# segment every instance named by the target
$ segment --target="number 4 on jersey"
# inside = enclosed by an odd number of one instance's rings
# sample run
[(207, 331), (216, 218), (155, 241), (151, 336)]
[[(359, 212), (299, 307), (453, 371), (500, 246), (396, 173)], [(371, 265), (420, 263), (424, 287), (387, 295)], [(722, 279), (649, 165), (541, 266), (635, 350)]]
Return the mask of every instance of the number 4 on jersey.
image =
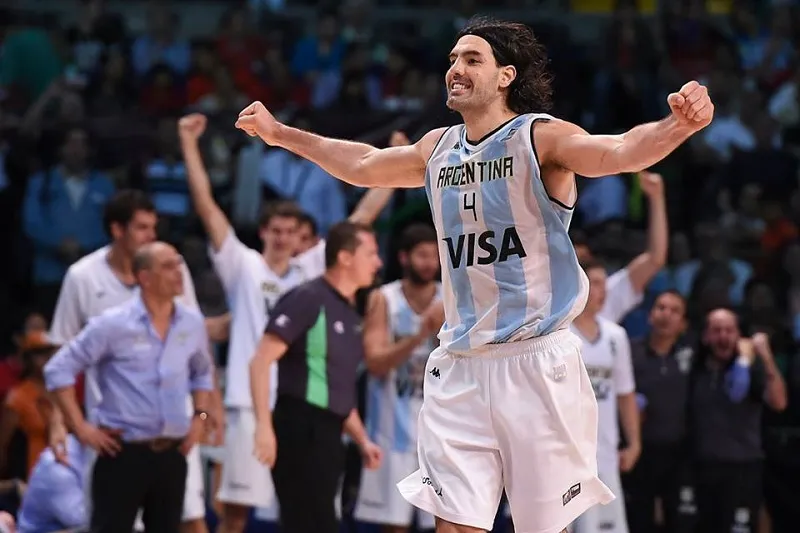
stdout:
[(463, 208), (465, 211), (470, 210), (473, 212), (473, 216), (475, 221), (477, 222), (476, 199), (476, 194), (473, 190), (473, 192), (465, 192), (463, 195)]

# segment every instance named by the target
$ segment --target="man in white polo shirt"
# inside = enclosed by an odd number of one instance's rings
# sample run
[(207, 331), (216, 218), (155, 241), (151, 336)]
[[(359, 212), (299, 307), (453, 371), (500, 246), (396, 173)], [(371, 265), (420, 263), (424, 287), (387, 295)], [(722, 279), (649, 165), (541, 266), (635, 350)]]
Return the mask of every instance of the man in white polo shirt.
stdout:
[[(136, 294), (137, 288), (131, 267), (134, 254), (143, 245), (156, 240), (157, 215), (154, 206), (145, 193), (135, 190), (122, 190), (105, 205), (104, 223), (113, 243), (82, 258), (69, 268), (65, 277), (54, 314), (50, 335), (53, 342), (64, 344), (77, 335), (90, 319), (110, 308), (128, 301)], [(182, 529), (183, 533), (206, 533), (204, 485), (199, 449), (196, 445), (187, 457), (188, 467)], [(55, 410), (51, 426), (51, 445), (58, 457), (63, 457), (66, 434), (59, 411)], [(85, 405), (87, 416), (91, 421), (92, 411), (101, 399), (101, 393), (94, 375), (94, 368), (87, 371)], [(183, 264), (184, 291), (181, 300), (187, 306), (198, 307), (191, 275)], [(211, 419), (219, 424), (221, 415), (217, 413)], [(191, 413), (191, 398), (187, 396), (187, 410)], [(87, 468), (91, 468), (93, 460), (86, 460)], [(87, 484), (92, 476), (86, 476)]]

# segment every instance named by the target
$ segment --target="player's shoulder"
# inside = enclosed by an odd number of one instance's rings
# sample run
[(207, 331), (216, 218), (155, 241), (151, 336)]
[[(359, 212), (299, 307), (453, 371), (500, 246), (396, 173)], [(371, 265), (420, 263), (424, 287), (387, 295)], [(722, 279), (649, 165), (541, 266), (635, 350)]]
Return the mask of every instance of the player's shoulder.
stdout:
[(597, 319), (600, 326), (609, 336), (618, 339), (623, 339), (628, 340), (628, 336), (626, 331), (623, 327), (616, 323), (612, 321), (602, 317), (598, 317)]
[(205, 317), (200, 311), (200, 310), (192, 306), (187, 305), (177, 300), (175, 304), (177, 310), (180, 315), (181, 319), (186, 321), (191, 325), (205, 327)]
[(109, 250), (109, 246), (105, 246), (86, 255), (74, 263), (67, 269), (66, 278), (73, 282), (85, 282), (96, 278), (99, 269), (107, 267), (106, 258)]

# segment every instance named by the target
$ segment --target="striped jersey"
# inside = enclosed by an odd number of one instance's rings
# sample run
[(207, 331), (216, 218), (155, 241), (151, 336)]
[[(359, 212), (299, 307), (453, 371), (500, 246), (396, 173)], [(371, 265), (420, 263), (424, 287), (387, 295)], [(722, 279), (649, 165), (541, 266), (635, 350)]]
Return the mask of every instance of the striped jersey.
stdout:
[[(381, 378), (369, 375), (367, 383), (366, 427), (371, 439), (385, 449), (395, 452), (412, 452), (416, 451), (417, 435), (416, 425), (422, 401), (422, 389), (428, 357), (436, 345), (436, 340), (433, 336), (428, 341), (419, 344), (405, 363)], [(401, 280), (397, 280), (382, 286), (380, 290), (384, 296), (387, 308), (388, 325), (390, 342), (397, 342), (404, 337), (413, 336), (419, 331), (421, 318), (412, 308), (403, 293)], [(442, 293), (441, 284), (437, 284), (437, 290), (434, 300), (440, 300)]]
[(545, 189), (533, 142), (532, 127), (535, 121), (553, 119), (547, 114), (525, 114), (511, 119), (475, 144), (468, 141), (464, 124), (447, 129), (435, 147), (427, 166), (425, 184), (438, 236), (442, 266), (443, 296), (446, 320), (439, 334), (441, 345), (449, 351), (459, 353), (471, 352), (489, 344), (520, 341), (566, 328), (584, 308), (588, 292), (588, 280), (580, 267), (568, 233), (573, 210), (551, 198)]

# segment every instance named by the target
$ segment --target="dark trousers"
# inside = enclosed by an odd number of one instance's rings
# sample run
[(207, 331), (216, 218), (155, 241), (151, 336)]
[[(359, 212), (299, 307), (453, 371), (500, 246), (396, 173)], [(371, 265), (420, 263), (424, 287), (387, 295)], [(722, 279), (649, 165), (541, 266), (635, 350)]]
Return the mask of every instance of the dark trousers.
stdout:
[(273, 412), (273, 422), (277, 443), (277, 458), (272, 473), (276, 493), (280, 506), (280, 525), (283, 533), (339, 533), (339, 524), (336, 516), (334, 502), (344, 466), (344, 449), (341, 438), (343, 418), (328, 411), (313, 406), (303, 401), (281, 395)]
[(698, 464), (695, 470), (699, 518), (696, 529), (697, 533), (758, 533), (763, 484), (763, 467), (760, 461), (739, 463), (725, 462), (706, 462)]
[(178, 441), (164, 450), (156, 451), (148, 444), (123, 443), (121, 452), (114, 457), (99, 456), (94, 465), (91, 490), (92, 500), (91, 533), (127, 533), (132, 531), (138, 510), (143, 508), (143, 522), (147, 533), (176, 533), (180, 527), (187, 471), (187, 460), (178, 450)]
[(660, 498), (664, 517), (663, 529), (664, 533), (689, 533), (693, 531), (697, 510), (693, 487), (690, 479), (688, 462), (684, 451), (681, 446), (670, 447), (645, 444), (641, 456), (634, 469), (622, 477), (623, 482), (628, 523), (630, 533), (656, 533), (660, 530), (655, 521), (655, 510), (656, 500)]

